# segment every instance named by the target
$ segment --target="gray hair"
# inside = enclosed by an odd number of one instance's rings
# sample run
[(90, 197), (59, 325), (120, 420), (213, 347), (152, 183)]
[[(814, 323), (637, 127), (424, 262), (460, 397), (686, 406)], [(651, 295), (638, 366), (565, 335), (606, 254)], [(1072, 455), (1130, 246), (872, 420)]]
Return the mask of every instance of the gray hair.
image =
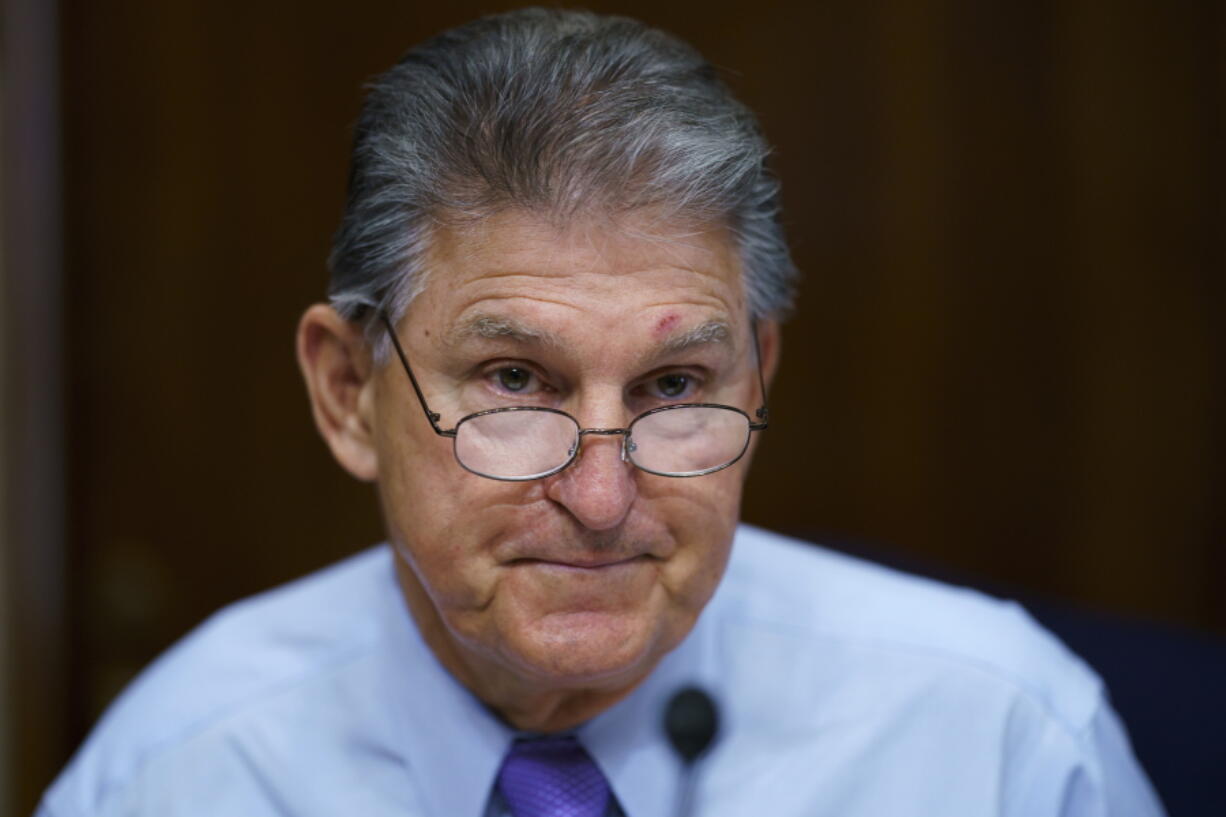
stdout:
[(796, 274), (778, 217), (779, 184), (764, 164), (769, 150), (753, 114), (731, 96), (711, 65), (685, 42), (633, 20), (581, 12), (532, 8), (484, 18), (442, 33), (414, 49), (373, 82), (356, 127), (346, 209), (330, 258), (330, 302), (346, 319), (364, 320), (378, 359), (386, 355), (386, 341), (374, 316), (384, 310), (397, 321), (425, 285), (427, 246), (435, 225), (485, 217), (513, 207), (541, 214), (562, 225), (589, 211), (623, 212), (643, 207), (661, 208), (669, 215), (727, 225), (738, 245), (749, 307), (754, 317), (781, 317), (791, 306)]

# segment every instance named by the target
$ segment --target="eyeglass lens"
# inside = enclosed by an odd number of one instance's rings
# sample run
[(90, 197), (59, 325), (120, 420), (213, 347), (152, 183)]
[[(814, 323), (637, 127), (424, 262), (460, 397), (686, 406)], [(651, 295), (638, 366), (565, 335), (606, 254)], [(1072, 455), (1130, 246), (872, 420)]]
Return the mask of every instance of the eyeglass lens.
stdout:
[(652, 413), (641, 417), (632, 425), (630, 458), (638, 467), (651, 472), (682, 476), (706, 473), (730, 464), (742, 455), (748, 443), (750, 430), (748, 418), (733, 409), (718, 407), (686, 406)]
[[(499, 479), (535, 479), (558, 470), (572, 459), (579, 443), (580, 427), (569, 415), (546, 410), (521, 409), (477, 414), (464, 419), (456, 428), (455, 453), (458, 460), (469, 471)], [(659, 474), (675, 476), (699, 475), (723, 468), (737, 460), (747, 448), (750, 431), (749, 418), (731, 407), (690, 406), (653, 412), (639, 417), (631, 426), (626, 448), (629, 460), (642, 469)]]
[(579, 427), (574, 419), (565, 414), (535, 410), (516, 410), (474, 415), (462, 421), (456, 428), (455, 454), (459, 462), (468, 470), (487, 476), (504, 479), (532, 479), (548, 474), (568, 462), (579, 440)]

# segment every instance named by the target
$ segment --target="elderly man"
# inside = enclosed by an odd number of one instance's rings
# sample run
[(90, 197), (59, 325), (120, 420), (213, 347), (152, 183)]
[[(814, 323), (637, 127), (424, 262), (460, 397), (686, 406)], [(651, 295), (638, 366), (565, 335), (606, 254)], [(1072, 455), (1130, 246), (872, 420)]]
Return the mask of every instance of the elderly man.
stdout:
[(41, 815), (325, 815), (475, 817), (730, 815), (1153, 815), (1161, 812), (1095, 676), (1012, 606), (896, 574), (737, 524), (748, 459), (767, 424), (766, 389), (779, 356), (778, 320), (788, 307), (794, 273), (776, 215), (777, 184), (763, 167), (767, 149), (754, 120), (687, 45), (628, 20), (532, 9), (483, 20), (443, 34), (412, 51), (373, 86), (357, 129), (347, 211), (332, 256), (331, 304), (310, 307), (299, 324), (298, 353), (318, 428), (342, 467), (377, 486), (389, 544), (216, 616), (152, 667), (115, 705), (44, 801)]

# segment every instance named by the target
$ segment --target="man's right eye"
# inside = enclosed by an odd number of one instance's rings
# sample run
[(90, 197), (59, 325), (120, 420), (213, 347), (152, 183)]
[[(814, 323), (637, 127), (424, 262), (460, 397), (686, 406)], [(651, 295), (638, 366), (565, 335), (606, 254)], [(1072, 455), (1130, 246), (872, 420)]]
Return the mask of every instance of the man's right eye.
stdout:
[(529, 370), (518, 367), (505, 367), (498, 370), (495, 374), (500, 387), (512, 392), (521, 392), (528, 388), (532, 380), (532, 374)]

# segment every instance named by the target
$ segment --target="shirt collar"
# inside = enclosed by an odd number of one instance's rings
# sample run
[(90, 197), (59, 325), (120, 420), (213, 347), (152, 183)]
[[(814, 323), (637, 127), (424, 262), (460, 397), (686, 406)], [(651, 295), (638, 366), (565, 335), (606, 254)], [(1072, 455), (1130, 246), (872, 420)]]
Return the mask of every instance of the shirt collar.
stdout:
[(423, 639), (409, 611), (394, 577), (394, 566), (389, 558), (388, 598), (383, 606), (388, 647), (383, 656), (385, 664), (380, 673), (398, 746), (409, 767), (408, 771), (421, 794), (427, 813), (463, 817), (482, 817), (496, 775), (514, 733), (493, 715), (440, 664)]

